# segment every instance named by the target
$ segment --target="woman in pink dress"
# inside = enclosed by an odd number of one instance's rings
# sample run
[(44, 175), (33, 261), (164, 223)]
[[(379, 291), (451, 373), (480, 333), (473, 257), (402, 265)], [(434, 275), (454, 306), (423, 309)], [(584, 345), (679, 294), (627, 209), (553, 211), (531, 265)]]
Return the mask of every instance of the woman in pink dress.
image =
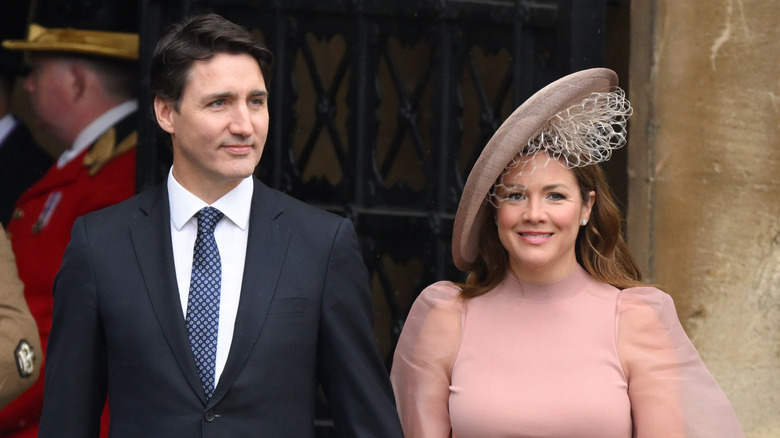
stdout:
[(467, 180), (457, 213), (453, 234), (453, 257), (457, 267), (468, 274), (466, 283), (438, 282), (424, 289), (411, 308), (395, 353), (391, 377), (405, 434), (408, 438), (533, 437), (589, 438), (674, 437), (731, 438), (744, 436), (733, 409), (681, 327), (670, 295), (640, 282), (640, 273), (621, 235), (620, 214), (599, 165), (626, 142), (626, 122), (632, 110), (611, 69), (590, 69), (566, 76), (536, 93), (509, 116), (485, 147)]

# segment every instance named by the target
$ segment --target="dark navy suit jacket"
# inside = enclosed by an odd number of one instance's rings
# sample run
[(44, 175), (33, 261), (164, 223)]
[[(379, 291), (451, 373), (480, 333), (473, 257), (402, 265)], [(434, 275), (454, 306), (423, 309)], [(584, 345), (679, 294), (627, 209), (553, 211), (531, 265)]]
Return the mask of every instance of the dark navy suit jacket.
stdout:
[(338, 437), (402, 437), (392, 391), (374, 340), (369, 284), (352, 223), (348, 220), (315, 208), (269, 188), (255, 179), (243, 282), (233, 338), (227, 362), (212, 398), (206, 403), (188, 340), (174, 270), (167, 191), (164, 184), (129, 200), (77, 219), (54, 289), (54, 315), (47, 355), (47, 371), (40, 437), (96, 437), (106, 393), (110, 404), (110, 437), (313, 437), (317, 384), (321, 383), (331, 407)]

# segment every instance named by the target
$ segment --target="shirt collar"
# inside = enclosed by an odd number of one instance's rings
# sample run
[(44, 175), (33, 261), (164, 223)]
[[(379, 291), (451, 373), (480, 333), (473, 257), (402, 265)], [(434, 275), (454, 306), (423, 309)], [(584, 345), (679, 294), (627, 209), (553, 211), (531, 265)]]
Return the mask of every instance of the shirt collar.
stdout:
[(117, 123), (128, 115), (137, 110), (138, 104), (138, 100), (129, 100), (115, 107), (104, 113), (89, 124), (79, 134), (71, 147), (61, 154), (57, 162), (58, 168), (62, 168), (92, 144), (109, 128)]
[(7, 136), (11, 133), (18, 123), (14, 116), (10, 114), (6, 114), (4, 117), (0, 118), (0, 147), (1, 147)]
[[(238, 227), (243, 231), (247, 231), (254, 185), (251, 175), (242, 180), (238, 185), (211, 205), (219, 210)], [(177, 231), (181, 231), (182, 227), (202, 208), (209, 205), (183, 187), (173, 176), (171, 167), (167, 181), (171, 222)]]

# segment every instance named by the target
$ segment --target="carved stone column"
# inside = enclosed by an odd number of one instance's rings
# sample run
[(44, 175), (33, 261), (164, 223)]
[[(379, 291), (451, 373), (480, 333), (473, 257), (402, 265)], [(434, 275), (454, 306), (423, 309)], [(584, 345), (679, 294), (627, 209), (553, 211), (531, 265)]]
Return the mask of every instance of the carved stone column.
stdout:
[(780, 2), (756, 0), (632, 0), (629, 95), (636, 110), (630, 126), (628, 242), (649, 281), (656, 283), (674, 297), (680, 318), (703, 359), (733, 403), (748, 438), (780, 437), (780, 26)]

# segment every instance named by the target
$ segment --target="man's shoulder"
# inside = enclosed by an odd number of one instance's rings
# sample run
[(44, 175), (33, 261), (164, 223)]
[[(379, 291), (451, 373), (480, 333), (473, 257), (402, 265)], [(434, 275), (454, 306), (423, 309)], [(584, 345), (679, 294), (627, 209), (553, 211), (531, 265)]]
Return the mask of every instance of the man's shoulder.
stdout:
[(154, 187), (115, 204), (85, 214), (82, 218), (92, 225), (103, 225), (108, 226), (112, 224), (123, 224), (131, 221), (138, 217), (147, 215), (154, 206), (156, 201), (156, 197), (165, 195), (161, 191), (161, 187)]
[(344, 219), (344, 217), (320, 207), (313, 205), (273, 188), (268, 187), (262, 183), (256, 185), (256, 190), (263, 191), (262, 197), (273, 200), (271, 201), (277, 204), (283, 217), (289, 220), (301, 220), (305, 222), (324, 222), (332, 224), (336, 224)]

